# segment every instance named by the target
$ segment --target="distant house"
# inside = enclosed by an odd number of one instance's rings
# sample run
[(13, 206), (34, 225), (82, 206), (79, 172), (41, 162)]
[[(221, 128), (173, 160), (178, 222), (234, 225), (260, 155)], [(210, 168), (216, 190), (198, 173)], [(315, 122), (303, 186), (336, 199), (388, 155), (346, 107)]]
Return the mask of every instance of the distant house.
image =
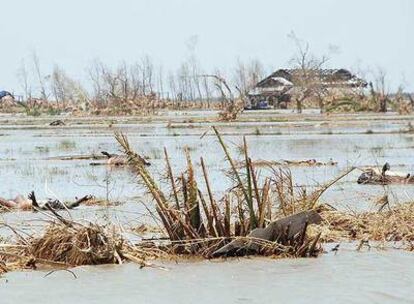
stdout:
[(10, 106), (15, 104), (15, 98), (10, 92), (2, 90), (1, 92), (0, 90), (0, 106)]
[(291, 69), (279, 69), (256, 84), (254, 88), (247, 94), (251, 105), (254, 105), (261, 101), (265, 100), (271, 105), (282, 108), (287, 107), (287, 103), (290, 102), (291, 98), (295, 93), (295, 88), (302, 86), (303, 81), (312, 79), (312, 82), (325, 89), (336, 93), (340, 92), (345, 93), (359, 88), (363, 88), (367, 86), (367, 82), (364, 80), (359, 78), (346, 69), (329, 69), (313, 70)]
[(11, 97), (13, 96), (10, 92), (2, 90), (1, 92), (0, 90), (0, 100), (4, 98), (4, 97), (11, 96)]

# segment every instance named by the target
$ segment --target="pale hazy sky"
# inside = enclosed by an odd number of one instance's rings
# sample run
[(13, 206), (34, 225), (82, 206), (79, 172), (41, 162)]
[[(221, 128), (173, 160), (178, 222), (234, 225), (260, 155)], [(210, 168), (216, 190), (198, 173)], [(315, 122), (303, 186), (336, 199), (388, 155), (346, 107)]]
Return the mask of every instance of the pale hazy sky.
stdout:
[(123, 60), (130, 62), (136, 61), (144, 54), (150, 55), (155, 61), (163, 64), (166, 70), (176, 68), (188, 54), (187, 42), (191, 36), (197, 35), (198, 41), (196, 52), (199, 61), (204, 69), (211, 70), (217, 67), (229, 68), (234, 65), (237, 59), (257, 58), (267, 65), (277, 68), (286, 66), (294, 50), (293, 42), (286, 37), (292, 30), (298, 36), (308, 41), (316, 54), (326, 53), (330, 45), (339, 46), (339, 53), (332, 55), (330, 67), (365, 68), (384, 67), (394, 87), (401, 83), (408, 89), (414, 91), (414, 0), (289, 0), (280, 1), (270, 0), (76, 0), (1, 0), (0, 35), (1, 50), (0, 63), (0, 87), (16, 92), (21, 91), (15, 74), (22, 60), (30, 57), (31, 52), (36, 51), (40, 58), (43, 70), (50, 70), (54, 63), (60, 64), (72, 77), (85, 77), (86, 66), (97, 57), (107, 64), (114, 65)]

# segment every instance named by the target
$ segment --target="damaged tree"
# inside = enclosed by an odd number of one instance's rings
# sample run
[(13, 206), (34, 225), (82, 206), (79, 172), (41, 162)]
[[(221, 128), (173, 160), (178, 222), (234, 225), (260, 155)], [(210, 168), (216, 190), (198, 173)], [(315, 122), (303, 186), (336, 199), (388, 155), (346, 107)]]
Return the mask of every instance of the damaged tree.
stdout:
[[(221, 97), (223, 101), (222, 110), (219, 114), (219, 119), (223, 121), (231, 121), (236, 120), (239, 115), (244, 109), (244, 102), (239, 102), (235, 97), (230, 87), (224, 78), (214, 74), (212, 75), (201, 75), (201, 77), (208, 78), (213, 78), (215, 81), (215, 86), (220, 91)], [(241, 93), (243, 92), (239, 92), (241, 97), (245, 96)]]
[(309, 43), (305, 42), (298, 38), (293, 31), (289, 36), (294, 42), (297, 49), (297, 53), (290, 61), (297, 71), (293, 77), (292, 82), (295, 83), (295, 90), (294, 97), (296, 104), (297, 112), (302, 114), (303, 105), (305, 101), (312, 98), (317, 98), (321, 112), (324, 112), (324, 98), (327, 94), (327, 91), (322, 82), (322, 71), (323, 67), (329, 59), (326, 55), (318, 58), (310, 53), (310, 48)]

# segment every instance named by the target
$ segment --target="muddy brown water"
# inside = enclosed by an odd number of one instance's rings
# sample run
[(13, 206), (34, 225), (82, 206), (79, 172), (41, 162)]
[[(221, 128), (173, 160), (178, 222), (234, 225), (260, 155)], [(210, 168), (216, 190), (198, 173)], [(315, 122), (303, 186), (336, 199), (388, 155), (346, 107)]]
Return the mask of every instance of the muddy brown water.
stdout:
[[(129, 170), (89, 165), (90, 160), (69, 161), (49, 159), (58, 156), (98, 153), (103, 150), (115, 152), (119, 149), (112, 135), (115, 130), (128, 134), (131, 143), (137, 151), (149, 157), (152, 165), (150, 170), (163, 181), (163, 147), (168, 148), (174, 172), (180, 172), (185, 168), (184, 147), (188, 146), (197, 170), (200, 174), (199, 157), (203, 156), (209, 170), (213, 188), (218, 198), (230, 185), (222, 170), (228, 168), (219, 145), (210, 129), (210, 125), (217, 125), (235, 156), (242, 141), (242, 135), (246, 135), (252, 160), (295, 160), (314, 159), (324, 162), (331, 160), (338, 162), (338, 166), (304, 167), (291, 167), (292, 173), (298, 184), (310, 186), (325, 182), (352, 166), (381, 165), (387, 160), (395, 171), (414, 172), (414, 133), (409, 133), (411, 117), (392, 115), (343, 115), (324, 117), (311, 113), (300, 117), (286, 113), (264, 111), (244, 114), (241, 121), (228, 124), (210, 122), (214, 113), (192, 112), (175, 113), (149, 120), (138, 118), (105, 118), (92, 120), (65, 118), (68, 124), (63, 127), (48, 127), (47, 122), (55, 118), (28, 119), (10, 116), (0, 116), (0, 196), (9, 197), (35, 190), (39, 198), (56, 197), (63, 200), (72, 200), (76, 196), (91, 194), (123, 203), (114, 207), (81, 207), (70, 214), (76, 219), (120, 223), (133, 226), (151, 222), (143, 203), (151, 207), (150, 201)], [(414, 274), (412, 253), (393, 250), (356, 253), (354, 244), (349, 244), (336, 255), (330, 252), (317, 259), (295, 260), (243, 259), (224, 262), (166, 263), (167, 271), (152, 269), (139, 269), (134, 265), (91, 267), (82, 267), (73, 269), (79, 279), (73, 279), (70, 273), (59, 271), (44, 278), (45, 272), (17, 272), (8, 274), (0, 279), (1, 303), (37, 303), (41, 298), (53, 303), (112, 303), (120, 300), (124, 303), (191, 303), (258, 303), (279, 301), (284, 302), (316, 302), (331, 303), (335, 300), (358, 303), (377, 302), (410, 302), (414, 297), (412, 290)], [(398, 185), (387, 187), (355, 184), (359, 173), (355, 171), (326, 192), (321, 199), (339, 208), (361, 211), (376, 209), (373, 200), (388, 192), (393, 203), (413, 200), (414, 187)], [(45, 215), (27, 212), (0, 214), (0, 220), (30, 233), (44, 226)], [(2, 227), (0, 236), (9, 236), (11, 232)]]
[(7, 304), (22, 303), (90, 304), (95, 303), (251, 303), (413, 303), (414, 267), (412, 253), (393, 251), (371, 251), (356, 253), (354, 247), (350, 245), (340, 250), (338, 254), (328, 253), (317, 259), (277, 260), (257, 258), (222, 261), (217, 262), (209, 261), (185, 263), (164, 263), (168, 271), (151, 268), (138, 269), (137, 265), (129, 264), (118, 266), (80, 267), (72, 269), (77, 278), (67, 271), (59, 271), (46, 276), (48, 272), (17, 272), (8, 274), (0, 280), (1, 303)]

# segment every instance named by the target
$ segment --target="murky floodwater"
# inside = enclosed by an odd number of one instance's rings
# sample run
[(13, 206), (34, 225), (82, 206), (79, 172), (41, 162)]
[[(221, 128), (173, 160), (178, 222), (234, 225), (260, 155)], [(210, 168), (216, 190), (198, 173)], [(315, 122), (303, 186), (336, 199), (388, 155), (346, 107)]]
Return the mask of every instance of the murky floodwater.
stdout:
[[(44, 273), (36, 272), (10, 273), (0, 280), (1, 303), (36, 302), (41, 298), (53, 303), (110, 303), (121, 300), (125, 303), (212, 303), (257, 303), (293, 300), (298, 303), (333, 302), (338, 298), (342, 302), (409, 302), (414, 296), (412, 289), (414, 277), (413, 257), (411, 253), (395, 251), (357, 253), (352, 244), (337, 255), (327, 254), (318, 259), (294, 260), (245, 259), (226, 262), (207, 262), (167, 264), (168, 272), (152, 269), (139, 269), (134, 265), (76, 268), (78, 279), (74, 280), (69, 272), (57, 272), (43, 279)], [(70, 200), (88, 194), (122, 203), (112, 208), (95, 207), (80, 207), (71, 213), (75, 219), (110, 221), (134, 226), (150, 220), (142, 203), (150, 202), (142, 189), (136, 185), (134, 176), (126, 169), (112, 169), (105, 166), (90, 166), (90, 160), (75, 161), (50, 159), (59, 156), (99, 153), (103, 151), (118, 152), (118, 147), (113, 137), (114, 130), (128, 134), (131, 143), (138, 152), (149, 157), (152, 165), (150, 170), (161, 178), (163, 170), (163, 146), (168, 149), (174, 172), (180, 172), (185, 169), (184, 147), (188, 147), (197, 170), (201, 174), (199, 160), (202, 155), (209, 169), (213, 189), (217, 196), (224, 192), (230, 185), (223, 171), (227, 166), (220, 147), (210, 128), (212, 124), (201, 120), (213, 117), (213, 113), (174, 113), (156, 120), (125, 118), (108, 118), (97, 122), (92, 119), (68, 120), (68, 126), (55, 128), (47, 126), (48, 119), (23, 120), (12, 117), (0, 117), (0, 173), (1, 177), (0, 196), (9, 198), (35, 190), (39, 198), (56, 197), (63, 200)], [(298, 185), (313, 186), (327, 181), (352, 166), (381, 165), (387, 161), (395, 171), (414, 172), (414, 132), (409, 132), (412, 117), (367, 115), (366, 117), (347, 115), (324, 117), (311, 113), (304, 117), (257, 112), (244, 114), (242, 123), (216, 124), (236, 157), (242, 136), (246, 135), (252, 160), (297, 160), (314, 159), (324, 162), (331, 160), (339, 163), (335, 166), (307, 167), (291, 167), (292, 173)], [(374, 208), (373, 201), (387, 191), (393, 202), (412, 201), (414, 186), (363, 186), (355, 184), (360, 171), (355, 171), (324, 193), (322, 200), (342, 209), (367, 210)], [(46, 216), (27, 212), (0, 214), (0, 220), (30, 232), (41, 227)], [(0, 235), (5, 236), (11, 233), (5, 229), (0, 229)]]
[(46, 302), (59, 304), (126, 303), (262, 303), (414, 303), (414, 266), (412, 253), (393, 251), (373, 251), (356, 253), (354, 247), (349, 246), (336, 255), (329, 253), (317, 259), (277, 260), (259, 258), (221, 261), (209, 261), (174, 264), (170, 263), (164, 264), (168, 271), (151, 268), (138, 269), (133, 263), (119, 266), (79, 267), (72, 270), (77, 278), (67, 271), (59, 271), (44, 277), (47, 272), (19, 272), (7, 274), (0, 282), (1, 303), (5, 304)]

